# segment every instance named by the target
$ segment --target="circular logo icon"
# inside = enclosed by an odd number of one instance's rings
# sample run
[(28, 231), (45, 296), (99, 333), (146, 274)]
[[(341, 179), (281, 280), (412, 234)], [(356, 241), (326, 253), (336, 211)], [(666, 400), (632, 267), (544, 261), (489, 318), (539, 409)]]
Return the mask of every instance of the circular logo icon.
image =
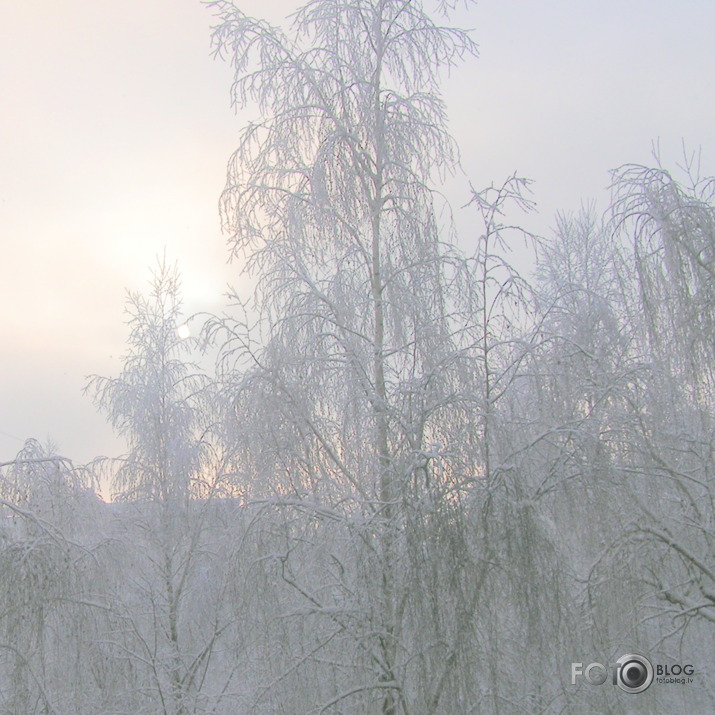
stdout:
[(639, 693), (644, 691), (651, 685), (654, 675), (653, 667), (649, 660), (643, 656), (632, 654), (628, 654), (619, 658), (616, 663), (618, 667), (617, 674), (617, 685), (626, 692), (631, 693)]

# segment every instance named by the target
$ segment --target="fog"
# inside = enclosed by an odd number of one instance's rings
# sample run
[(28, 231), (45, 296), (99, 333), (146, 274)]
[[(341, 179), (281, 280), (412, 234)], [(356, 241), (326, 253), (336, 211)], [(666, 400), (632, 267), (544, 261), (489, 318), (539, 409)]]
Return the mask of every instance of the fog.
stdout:
[(459, 3), (385, 1), (286, 3), (177, 2), (61, 4), (0, 5), (0, 83), (6, 106), (0, 117), (0, 225), (3, 235), (0, 413), (0, 713), (337, 713), (712, 712), (714, 703), (711, 645), (714, 611), (713, 344), (715, 205), (711, 76), (714, 9), (701, 3)]

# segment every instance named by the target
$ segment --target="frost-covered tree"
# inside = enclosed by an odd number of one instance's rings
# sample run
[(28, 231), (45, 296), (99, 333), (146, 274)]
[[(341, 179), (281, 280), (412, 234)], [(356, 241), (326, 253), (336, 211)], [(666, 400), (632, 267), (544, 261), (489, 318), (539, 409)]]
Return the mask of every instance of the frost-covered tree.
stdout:
[(713, 372), (713, 351), (715, 291), (715, 253), (712, 245), (715, 240), (715, 180), (699, 178), (692, 159), (686, 163), (686, 179), (682, 183), (661, 166), (624, 165), (613, 172), (613, 205), (611, 210), (614, 227), (627, 235), (638, 290), (637, 297), (647, 344), (659, 367), (681, 377), (690, 392), (689, 399), (696, 402), (711, 400), (715, 386), (715, 376)]
[[(220, 563), (226, 543), (224, 529), (215, 527), (213, 497), (221, 491), (222, 461), (211, 440), (212, 404), (209, 381), (186, 357), (195, 341), (180, 337), (181, 308), (178, 272), (162, 261), (153, 275), (151, 295), (129, 294), (128, 307), (130, 335), (119, 378), (92, 377), (87, 388), (128, 445), (128, 454), (113, 461), (117, 519), (115, 535), (125, 548), (115, 556), (123, 569), (134, 574), (130, 589), (123, 580), (109, 582), (113, 606), (113, 632), (109, 641), (115, 658), (124, 655), (130, 659), (133, 681), (123, 694), (125, 706), (135, 712), (195, 713), (220, 704), (232, 665), (223, 663), (209, 673), (209, 661), (232, 620), (223, 614), (224, 578)], [(203, 580), (213, 578), (212, 589), (203, 591)]]
[(617, 245), (608, 230), (590, 209), (575, 215), (559, 215), (553, 237), (541, 243), (536, 290), (539, 296), (539, 349), (534, 353), (528, 389), (531, 399), (529, 411), (542, 444), (531, 454), (537, 461), (544, 457), (558, 461), (538, 490), (545, 494), (555, 490), (576, 495), (593, 490), (601, 493), (593, 512), (609, 503), (608, 493), (613, 485), (611, 455), (622, 453), (624, 443), (631, 439), (628, 405), (642, 372), (644, 359), (634, 352), (634, 331), (630, 324)]
[[(270, 350), (292, 350), (299, 355), (279, 357), (282, 364), (292, 366), (309, 397), (282, 395), (283, 400), (305, 405), (323, 400), (324, 418), (306, 423), (307, 429), (322, 433), (321, 421), (328, 425), (337, 400), (324, 400), (325, 390), (333, 390), (344, 403), (345, 385), (360, 396), (364, 407), (352, 417), (355, 429), (366, 434), (371, 445), (362, 458), (374, 461), (375, 484), (359, 484), (352, 465), (342, 462), (337, 451), (320, 447), (329, 469), (336, 470), (334, 483), (361, 490), (364, 501), (380, 500), (387, 517), (401, 487), (398, 472), (410, 466), (396, 464), (391, 443), (391, 399), (405, 400), (405, 382), (418, 380), (433, 371), (446, 330), (442, 261), (429, 183), (431, 172), (448, 168), (455, 161), (455, 146), (446, 131), (444, 111), (437, 92), (439, 73), (476, 48), (465, 32), (435, 24), (419, 3), (399, 1), (384, 2), (311, 2), (297, 12), (291, 35), (247, 17), (229, 2), (210, 3), (221, 12), (221, 23), (215, 32), (218, 53), (230, 52), (236, 71), (234, 98), (239, 105), (254, 98), (267, 118), (247, 128), (231, 161), (221, 208), (234, 253), (246, 253), (249, 267), (259, 273), (260, 314), (272, 327)], [(421, 424), (407, 425), (413, 453), (422, 450)]]
[[(356, 567), (348, 570), (346, 554), (334, 552), (342, 578), (330, 589), (307, 583), (288, 540), (281, 574), (305, 600), (352, 638), (356, 667), (344, 673), (337, 654), (316, 644), (315, 659), (335, 661), (322, 678), (326, 693), (307, 693), (305, 704), (292, 703), (290, 709), (345, 707), (386, 712), (458, 710), (465, 693), (450, 690), (460, 638), (455, 612), (464, 620), (475, 603), (471, 593), (449, 597), (437, 578), (422, 595), (413, 588), (425, 559), (437, 569), (440, 558), (462, 558), (439, 539), (459, 541), (463, 524), (458, 507), (461, 492), (479, 473), (478, 460), (470, 449), (477, 421), (470, 387), (472, 368), (457, 295), (464, 258), (442, 240), (431, 180), (454, 165), (457, 151), (447, 131), (439, 89), (440, 74), (476, 49), (467, 32), (436, 22), (420, 1), (376, 0), (355, 2), (310, 2), (296, 12), (290, 33), (245, 16), (232, 2), (209, 3), (221, 14), (215, 37), (218, 53), (229, 55), (237, 72), (232, 95), (239, 106), (255, 99), (264, 118), (246, 128), (231, 162), (221, 206), (233, 250), (259, 279), (255, 306), (263, 333), (259, 338), (237, 321), (223, 323), (228, 332), (224, 355), (234, 372), (228, 376), (235, 415), (233, 434), (254, 497), (338, 521)], [(443, 612), (427, 623), (427, 603), (441, 600)]]
[[(689, 272), (694, 269), (688, 250), (662, 244), (692, 241), (682, 227), (696, 227), (696, 236), (709, 226), (707, 202), (684, 196), (674, 202), (671, 180), (662, 171), (630, 166), (616, 172), (615, 197), (604, 224), (587, 211), (576, 217), (560, 216), (554, 237), (542, 244), (537, 288), (541, 298), (539, 349), (530, 356), (526, 414), (533, 420), (532, 445), (524, 455), (539, 488), (554, 541), (569, 578), (568, 595), (572, 612), (580, 614), (581, 628), (562, 640), (561, 652), (574, 655), (585, 650), (614, 653), (632, 644), (657, 662), (666, 662), (687, 651), (694, 660), (708, 649), (711, 608), (710, 585), (712, 484), (708, 475), (712, 441), (710, 409), (700, 396), (707, 391), (709, 365), (703, 357), (708, 330), (684, 322), (696, 307), (690, 299)], [(568, 700), (596, 709), (618, 711), (619, 705), (609, 692), (563, 690)], [(641, 704), (645, 711), (674, 708), (673, 693), (655, 690)], [(689, 698), (690, 707), (709, 709), (712, 697), (703, 689)], [(659, 221), (671, 224), (668, 232)]]
[(532, 211), (535, 205), (528, 198), (529, 180), (512, 175), (499, 186), (493, 185), (479, 191), (472, 188), (469, 206), (474, 208), (479, 219), (479, 229), (472, 252), (462, 263), (462, 284), (460, 288), (460, 322), (463, 330), (462, 341), (473, 362), (473, 377), (472, 390), (475, 410), (480, 420), (479, 441), (472, 447), (479, 453), (480, 473), (489, 485), (500, 479), (505, 463), (509, 462), (509, 445), (498, 437), (502, 431), (499, 416), (501, 399), (515, 386), (521, 362), (531, 349), (531, 325), (532, 301), (530, 285), (508, 261), (517, 243), (519, 248), (532, 248), (536, 238), (517, 226), (506, 224), (506, 214), (515, 208), (525, 211)]
[(128, 454), (120, 460), (113, 482), (115, 494), (125, 500), (141, 499), (172, 507), (182, 505), (189, 496), (195, 480), (200, 472), (203, 443), (199, 440), (201, 427), (198, 405), (206, 381), (184, 357), (190, 351), (191, 341), (181, 339), (178, 330), (181, 320), (178, 272), (162, 261), (153, 276), (151, 296), (129, 293), (127, 303), (128, 324), (130, 328), (127, 353), (124, 357), (122, 372), (118, 378), (92, 377), (87, 387), (99, 408), (106, 413), (112, 425), (128, 444)]
[(101, 592), (101, 571), (96, 558), (102, 551), (102, 536), (96, 530), (100, 503), (89, 487), (88, 473), (56, 453), (52, 446), (44, 447), (30, 438), (12, 462), (0, 465), (0, 713), (27, 713), (94, 712), (101, 697), (101, 680), (88, 679), (85, 664), (91, 661), (99, 674), (104, 664), (94, 648), (105, 620), (108, 605)]
[(639, 566), (630, 575), (640, 583), (642, 602), (659, 626), (658, 641), (669, 649), (682, 648), (704, 653), (709, 647), (715, 615), (715, 575), (711, 567), (715, 557), (715, 483), (713, 479), (714, 419), (712, 404), (715, 325), (712, 320), (715, 303), (715, 179), (699, 179), (692, 159), (685, 161), (685, 181), (679, 181), (665, 168), (627, 165), (614, 172), (613, 224), (630, 252), (634, 302), (634, 328), (648, 362), (647, 380), (631, 407), (638, 429), (633, 432), (632, 449), (634, 515), (621, 544)]

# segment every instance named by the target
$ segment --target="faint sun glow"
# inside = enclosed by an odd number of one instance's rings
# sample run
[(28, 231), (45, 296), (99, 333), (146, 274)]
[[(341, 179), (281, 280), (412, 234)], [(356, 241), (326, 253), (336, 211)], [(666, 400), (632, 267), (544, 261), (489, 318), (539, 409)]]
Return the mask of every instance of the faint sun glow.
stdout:
[(180, 339), (184, 340), (190, 337), (191, 333), (189, 326), (186, 324), (182, 324), (177, 328), (177, 332)]

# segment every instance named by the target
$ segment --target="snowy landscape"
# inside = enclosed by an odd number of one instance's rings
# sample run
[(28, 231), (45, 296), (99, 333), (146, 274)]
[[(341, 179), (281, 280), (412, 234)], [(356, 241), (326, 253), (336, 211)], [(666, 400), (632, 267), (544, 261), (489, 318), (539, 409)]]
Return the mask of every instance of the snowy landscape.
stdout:
[[(217, 310), (187, 311), (181, 278), (192, 271), (167, 250), (147, 266), (145, 288), (125, 292), (125, 345), (113, 373), (87, 376), (83, 395), (126, 447), (116, 453), (81, 461), (35, 434), (0, 462), (0, 715), (383, 715), (715, 713), (715, 181), (701, 171), (701, 152), (684, 146), (679, 159), (666, 166), (655, 145), (651, 162), (612, 166), (607, 205), (559, 213), (543, 236), (528, 228), (537, 211), (530, 179), (515, 171), (479, 184), (463, 174), (442, 91), (448, 73), (479, 56), (479, 33), (460, 29), (455, 12), (479, 14), (476, 4), (406, 0), (311, 0), (279, 25), (243, 11), (241, 1), (203, 2), (212, 20), (212, 52), (232, 69), (226, 93), (241, 117), (217, 211), (235, 278)], [(643, 656), (654, 668), (643, 691), (613, 664), (628, 653)], [(462, 182), (463, 205), (453, 205), (443, 182)]]

